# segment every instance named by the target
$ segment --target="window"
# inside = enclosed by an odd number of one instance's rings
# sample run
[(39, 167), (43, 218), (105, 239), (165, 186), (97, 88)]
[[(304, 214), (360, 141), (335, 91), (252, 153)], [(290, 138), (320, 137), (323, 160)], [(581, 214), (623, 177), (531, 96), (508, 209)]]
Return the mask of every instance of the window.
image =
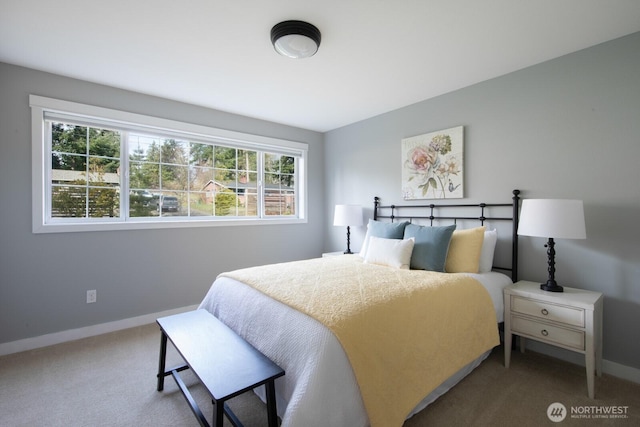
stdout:
[(33, 232), (73, 231), (267, 223), (297, 223), (305, 221), (306, 192), (305, 181), (306, 144), (233, 132), (31, 95), (30, 101), (32, 110), (34, 190)]

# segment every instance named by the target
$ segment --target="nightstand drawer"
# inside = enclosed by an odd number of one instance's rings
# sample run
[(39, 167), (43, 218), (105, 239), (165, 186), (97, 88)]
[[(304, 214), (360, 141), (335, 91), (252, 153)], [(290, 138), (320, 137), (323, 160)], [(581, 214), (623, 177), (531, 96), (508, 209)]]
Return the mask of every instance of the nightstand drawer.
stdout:
[(581, 351), (585, 351), (585, 335), (583, 331), (567, 329), (549, 324), (528, 319), (517, 316), (511, 316), (511, 329), (513, 333), (521, 333), (529, 336), (535, 339), (552, 343), (559, 344)]
[(585, 313), (583, 309), (558, 305), (537, 300), (529, 299), (513, 295), (511, 297), (511, 308), (512, 312), (520, 313), (554, 322), (560, 322), (569, 325), (585, 328)]

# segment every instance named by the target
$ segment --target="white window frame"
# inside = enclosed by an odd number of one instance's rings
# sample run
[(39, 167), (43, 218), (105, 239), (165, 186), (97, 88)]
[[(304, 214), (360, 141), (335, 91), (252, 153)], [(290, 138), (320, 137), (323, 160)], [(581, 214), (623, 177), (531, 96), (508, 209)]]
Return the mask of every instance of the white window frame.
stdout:
[[(243, 133), (117, 110), (39, 96), (30, 94), (32, 142), (32, 233), (151, 229), (193, 227), (307, 223), (307, 166), (308, 144), (299, 142)], [(76, 222), (68, 219), (64, 221), (48, 221), (47, 192), (51, 183), (47, 172), (50, 168), (50, 145), (45, 116), (68, 117), (92, 123), (97, 127), (101, 125), (114, 124), (138, 130), (145, 130), (177, 135), (183, 138), (191, 138), (221, 142), (230, 146), (266, 152), (274, 152), (296, 156), (296, 177), (298, 181), (296, 192), (297, 216), (251, 217), (203, 217), (141, 218), (119, 219), (115, 221), (110, 218)], [(128, 180), (128, 168), (122, 173)], [(265, 190), (261, 189), (258, 194), (260, 199)], [(127, 158), (128, 154), (121, 153), (121, 159)]]

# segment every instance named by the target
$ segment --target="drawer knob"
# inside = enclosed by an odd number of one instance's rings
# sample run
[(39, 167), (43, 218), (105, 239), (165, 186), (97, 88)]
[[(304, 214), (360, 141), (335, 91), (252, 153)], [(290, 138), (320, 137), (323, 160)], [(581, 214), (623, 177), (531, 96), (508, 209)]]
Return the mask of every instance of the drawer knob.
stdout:
[(541, 311), (542, 314), (546, 316), (547, 315), (549, 314), (548, 310), (545, 308), (544, 307)]
[(546, 337), (547, 336), (549, 335), (548, 331), (546, 329), (542, 329), (544, 330), (541, 330), (541, 334)]

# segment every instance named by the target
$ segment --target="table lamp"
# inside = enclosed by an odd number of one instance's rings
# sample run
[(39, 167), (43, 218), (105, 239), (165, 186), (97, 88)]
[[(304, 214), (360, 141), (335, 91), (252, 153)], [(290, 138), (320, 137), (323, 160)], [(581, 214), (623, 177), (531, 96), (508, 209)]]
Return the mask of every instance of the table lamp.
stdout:
[(544, 199), (525, 199), (522, 203), (517, 235), (522, 235), (548, 238), (547, 246), (548, 264), (548, 280), (540, 286), (542, 290), (553, 292), (563, 292), (563, 287), (558, 285), (555, 279), (555, 259), (554, 238), (569, 239), (586, 239), (586, 234), (583, 205), (582, 200)]
[(363, 211), (361, 205), (336, 205), (334, 213), (334, 226), (347, 226), (347, 249), (343, 254), (352, 254), (350, 247), (350, 226), (361, 226), (363, 223)]

